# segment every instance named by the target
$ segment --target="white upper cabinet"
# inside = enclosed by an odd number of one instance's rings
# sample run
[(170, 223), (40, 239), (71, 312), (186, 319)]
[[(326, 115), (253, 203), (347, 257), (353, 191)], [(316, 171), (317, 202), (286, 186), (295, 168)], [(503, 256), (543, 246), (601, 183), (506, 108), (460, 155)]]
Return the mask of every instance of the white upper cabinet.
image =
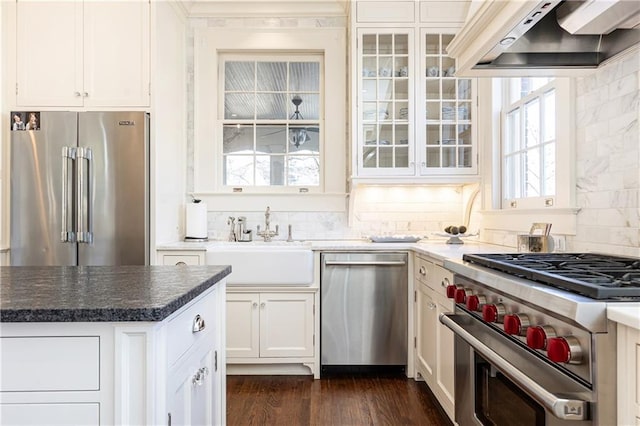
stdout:
[[(474, 79), (457, 79), (455, 62), (447, 53), (446, 48), (464, 19), (469, 2), (422, 1), (409, 6), (401, 2), (391, 2), (399, 7), (393, 13), (387, 12), (392, 3), (383, 1), (365, 1), (356, 3), (352, 49), (355, 58), (352, 112), (353, 126), (353, 155), (352, 174), (355, 181), (390, 182), (464, 182), (477, 179), (477, 152), (474, 121), (477, 102)], [(451, 9), (451, 14), (447, 14), (447, 4)], [(368, 24), (376, 22), (375, 28)]]
[(80, 2), (53, 2), (20, 0), (17, 4), (16, 103), (20, 106), (112, 107), (120, 106), (140, 107), (149, 106), (149, 74), (150, 6), (148, 2)]
[(376, 176), (410, 176), (414, 174), (413, 125), (412, 121), (413, 101), (413, 80), (409, 76), (409, 70), (413, 70), (412, 52), (413, 48), (413, 32), (400, 29), (376, 30), (358, 29), (358, 70), (357, 139), (357, 173), (359, 177)]

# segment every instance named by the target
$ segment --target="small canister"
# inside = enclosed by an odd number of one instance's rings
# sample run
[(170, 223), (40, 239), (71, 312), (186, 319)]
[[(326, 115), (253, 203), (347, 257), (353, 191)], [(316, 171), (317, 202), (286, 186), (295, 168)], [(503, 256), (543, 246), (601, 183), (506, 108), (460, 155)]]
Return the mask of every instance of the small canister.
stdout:
[(552, 246), (550, 243), (550, 236), (540, 235), (519, 234), (517, 237), (518, 251), (521, 252), (534, 252), (532, 253), (540, 252), (544, 253), (552, 251)]

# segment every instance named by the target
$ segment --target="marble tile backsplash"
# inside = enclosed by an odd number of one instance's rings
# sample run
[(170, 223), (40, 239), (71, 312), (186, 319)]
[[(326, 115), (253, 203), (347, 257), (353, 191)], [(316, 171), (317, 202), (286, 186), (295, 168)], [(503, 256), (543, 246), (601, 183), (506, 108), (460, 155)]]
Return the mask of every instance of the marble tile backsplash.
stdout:
[(639, 130), (640, 92), (640, 51), (629, 54), (576, 81), (576, 201), (579, 208), (577, 234), (567, 238), (567, 251), (594, 251), (640, 256), (640, 134)]
[[(445, 226), (462, 224), (465, 199), (465, 193), (461, 187), (400, 187), (396, 186), (382, 187), (375, 186), (358, 188), (353, 194), (351, 218), (347, 212), (292, 212), (272, 211), (270, 218), (272, 230), (279, 224), (279, 235), (275, 240), (283, 240), (287, 238), (287, 227), (291, 223), (293, 238), (297, 240), (320, 239), (360, 239), (372, 235), (384, 235), (405, 234), (430, 236), (434, 232), (441, 231)], [(228, 217), (246, 216), (248, 228), (255, 231), (257, 224), (264, 228), (265, 217), (263, 212), (241, 212), (209, 211), (207, 218), (210, 239), (226, 240), (228, 236), (230, 228), (227, 224)]]

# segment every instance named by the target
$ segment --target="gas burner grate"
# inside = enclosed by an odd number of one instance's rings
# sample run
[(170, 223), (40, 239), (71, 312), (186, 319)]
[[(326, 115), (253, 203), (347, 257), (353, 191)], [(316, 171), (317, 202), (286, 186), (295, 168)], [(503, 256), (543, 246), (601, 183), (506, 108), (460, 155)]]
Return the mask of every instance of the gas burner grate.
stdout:
[(463, 260), (481, 265), (513, 275), (580, 294), (597, 299), (640, 298), (640, 260), (633, 258), (595, 254), (557, 253), (517, 253), (513, 254), (463, 254)]

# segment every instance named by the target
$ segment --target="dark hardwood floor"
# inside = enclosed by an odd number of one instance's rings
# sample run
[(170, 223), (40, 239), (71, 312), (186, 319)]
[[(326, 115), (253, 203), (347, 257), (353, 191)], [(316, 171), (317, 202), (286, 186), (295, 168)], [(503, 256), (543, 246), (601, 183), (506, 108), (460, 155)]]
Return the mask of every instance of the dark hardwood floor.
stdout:
[(317, 380), (309, 376), (227, 376), (227, 424), (231, 426), (236, 425), (334, 425), (338, 426), (375, 425), (451, 425), (450, 421), (441, 409), (425, 383), (397, 376), (369, 376), (337, 375)]

